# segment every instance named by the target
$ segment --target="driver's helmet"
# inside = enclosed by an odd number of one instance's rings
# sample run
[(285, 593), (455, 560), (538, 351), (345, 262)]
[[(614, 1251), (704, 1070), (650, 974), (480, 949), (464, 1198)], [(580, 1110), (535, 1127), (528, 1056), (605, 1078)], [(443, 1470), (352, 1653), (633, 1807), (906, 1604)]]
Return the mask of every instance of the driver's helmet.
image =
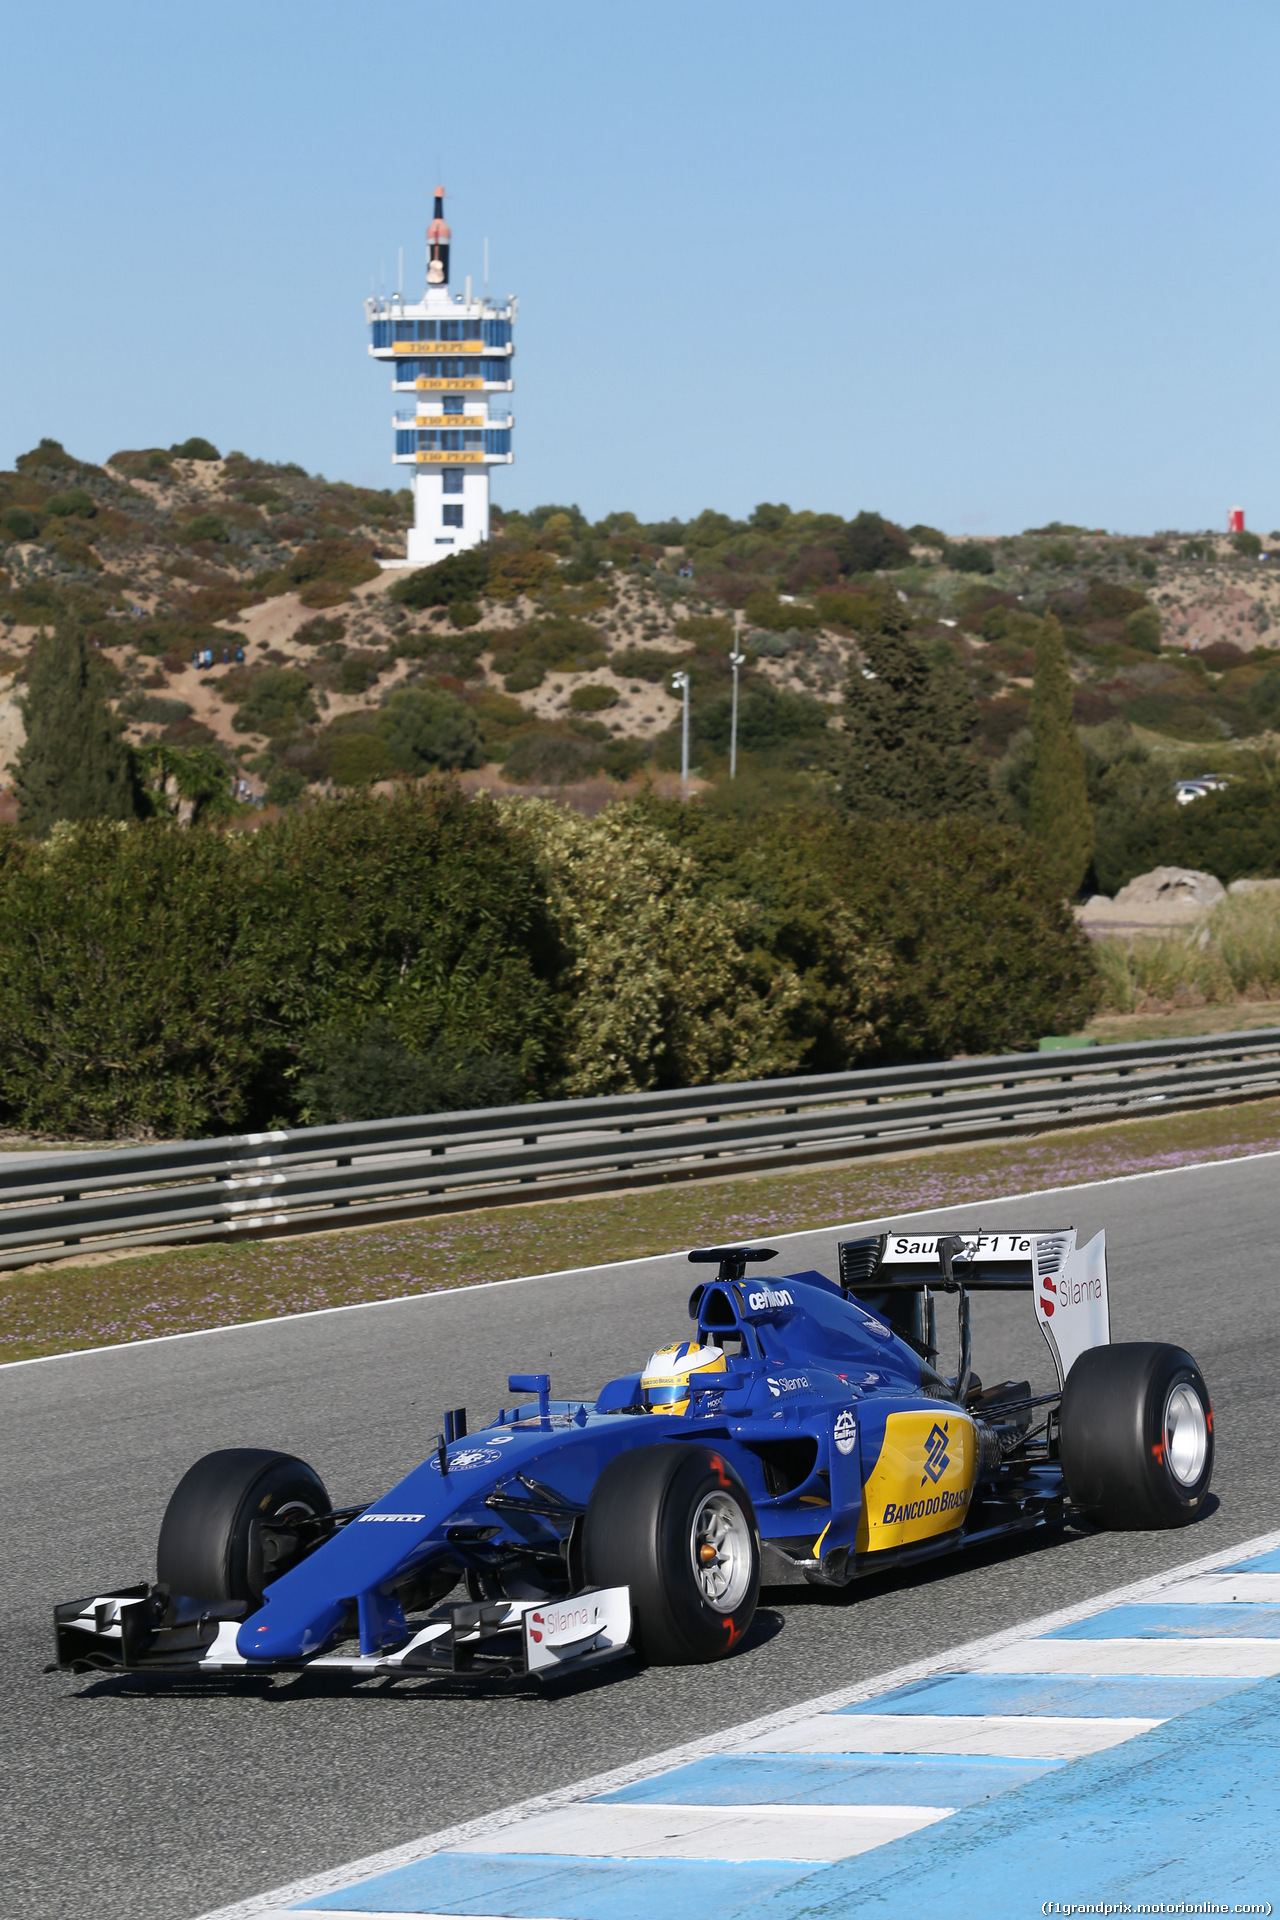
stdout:
[(657, 1351), (652, 1355), (641, 1377), (641, 1392), (646, 1409), (673, 1413), (685, 1413), (689, 1403), (688, 1379), (691, 1374), (727, 1370), (724, 1350), (712, 1345), (703, 1346), (694, 1341), (680, 1341)]

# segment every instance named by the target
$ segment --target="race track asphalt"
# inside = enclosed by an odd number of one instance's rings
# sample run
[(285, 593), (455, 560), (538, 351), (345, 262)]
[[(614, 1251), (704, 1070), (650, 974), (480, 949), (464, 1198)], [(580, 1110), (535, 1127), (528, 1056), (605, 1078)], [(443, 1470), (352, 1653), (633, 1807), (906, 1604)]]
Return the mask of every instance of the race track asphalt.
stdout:
[[(1280, 1525), (1280, 1421), (1275, 1386), (1280, 1349), (1280, 1159), (1261, 1157), (927, 1215), (919, 1224), (1107, 1228), (1114, 1338), (1176, 1339), (1199, 1358), (1215, 1400), (1217, 1505), (1194, 1527), (1162, 1535), (1072, 1535), (908, 1576), (883, 1576), (835, 1597), (800, 1585), (766, 1590), (751, 1642), (737, 1658), (711, 1668), (644, 1671), (628, 1663), (559, 1693), (457, 1698), (422, 1685), (350, 1687), (317, 1678), (185, 1687), (144, 1679), (48, 1676), (51, 1603), (153, 1575), (156, 1533), (170, 1490), (193, 1459), (219, 1445), (279, 1445), (312, 1461), (338, 1504), (377, 1496), (430, 1448), (446, 1407), (466, 1403), (473, 1428), (503, 1400), (509, 1370), (549, 1370), (557, 1396), (585, 1394), (686, 1330), (685, 1302), (695, 1274), (682, 1255), (0, 1369), (0, 1447), (5, 1495), (0, 1607), (0, 1723), (4, 1733), (0, 1912), (10, 1920), (179, 1920), (380, 1849), (1106, 1590)], [(1027, 1296), (975, 1301), (975, 1364), (984, 1379), (1052, 1376)], [(834, 1232), (790, 1236), (768, 1274), (835, 1265)]]

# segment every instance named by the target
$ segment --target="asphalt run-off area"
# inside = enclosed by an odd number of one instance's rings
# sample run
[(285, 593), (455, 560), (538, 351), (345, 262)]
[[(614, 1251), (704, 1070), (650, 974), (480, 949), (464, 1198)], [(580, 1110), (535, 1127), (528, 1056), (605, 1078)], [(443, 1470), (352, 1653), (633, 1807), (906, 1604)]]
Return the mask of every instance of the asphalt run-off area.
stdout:
[[(197, 1915), (436, 1913), (550, 1920), (873, 1914), (1021, 1916), (1096, 1903), (1150, 1910), (1268, 1911), (1280, 1885), (1280, 1427), (1274, 1391), (1280, 1350), (1275, 1157), (1260, 1156), (918, 1215), (919, 1225), (1107, 1229), (1113, 1338), (1175, 1340), (1196, 1354), (1214, 1394), (1217, 1496), (1196, 1526), (1164, 1534), (1063, 1534), (830, 1593), (799, 1584), (765, 1589), (751, 1636), (737, 1657), (707, 1668), (645, 1669), (629, 1660), (553, 1689), (453, 1692), (428, 1682), (358, 1685), (313, 1674), (261, 1682), (49, 1675), (52, 1602), (153, 1575), (158, 1525), (172, 1487), (194, 1458), (221, 1445), (279, 1446), (312, 1461), (340, 1505), (375, 1498), (429, 1451), (446, 1407), (467, 1404), (474, 1427), (503, 1401), (509, 1371), (549, 1370), (556, 1395), (582, 1396), (684, 1332), (691, 1270), (680, 1254), (0, 1368), (7, 1521), (3, 1576), (5, 1783), (0, 1911), (16, 1920), (190, 1920)], [(1052, 1376), (1028, 1298), (976, 1298), (974, 1360), (984, 1379)], [(770, 1275), (813, 1266), (833, 1273), (840, 1225), (783, 1239)]]

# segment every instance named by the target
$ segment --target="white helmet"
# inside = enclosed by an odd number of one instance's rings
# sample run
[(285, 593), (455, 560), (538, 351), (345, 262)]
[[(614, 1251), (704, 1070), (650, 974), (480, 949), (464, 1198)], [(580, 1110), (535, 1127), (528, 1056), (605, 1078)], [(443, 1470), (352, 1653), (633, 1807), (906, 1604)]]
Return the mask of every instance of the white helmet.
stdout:
[(685, 1340), (656, 1351), (651, 1357), (641, 1377), (641, 1390), (647, 1409), (673, 1413), (685, 1413), (689, 1403), (689, 1376), (694, 1373), (726, 1370), (725, 1354), (719, 1347)]

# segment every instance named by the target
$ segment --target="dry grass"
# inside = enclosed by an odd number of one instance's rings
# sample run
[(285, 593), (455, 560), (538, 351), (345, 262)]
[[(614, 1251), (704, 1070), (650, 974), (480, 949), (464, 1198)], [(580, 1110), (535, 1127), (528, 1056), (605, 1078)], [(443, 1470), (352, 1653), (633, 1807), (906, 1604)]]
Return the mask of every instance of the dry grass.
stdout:
[(1273, 1001), (1280, 997), (1280, 892), (1270, 892), (1226, 897), (1190, 928), (1157, 936), (1145, 935), (1126, 940), (1113, 938), (1097, 941), (1094, 954), (1103, 983), (1105, 1012), (1129, 1014), (1156, 1009)]

